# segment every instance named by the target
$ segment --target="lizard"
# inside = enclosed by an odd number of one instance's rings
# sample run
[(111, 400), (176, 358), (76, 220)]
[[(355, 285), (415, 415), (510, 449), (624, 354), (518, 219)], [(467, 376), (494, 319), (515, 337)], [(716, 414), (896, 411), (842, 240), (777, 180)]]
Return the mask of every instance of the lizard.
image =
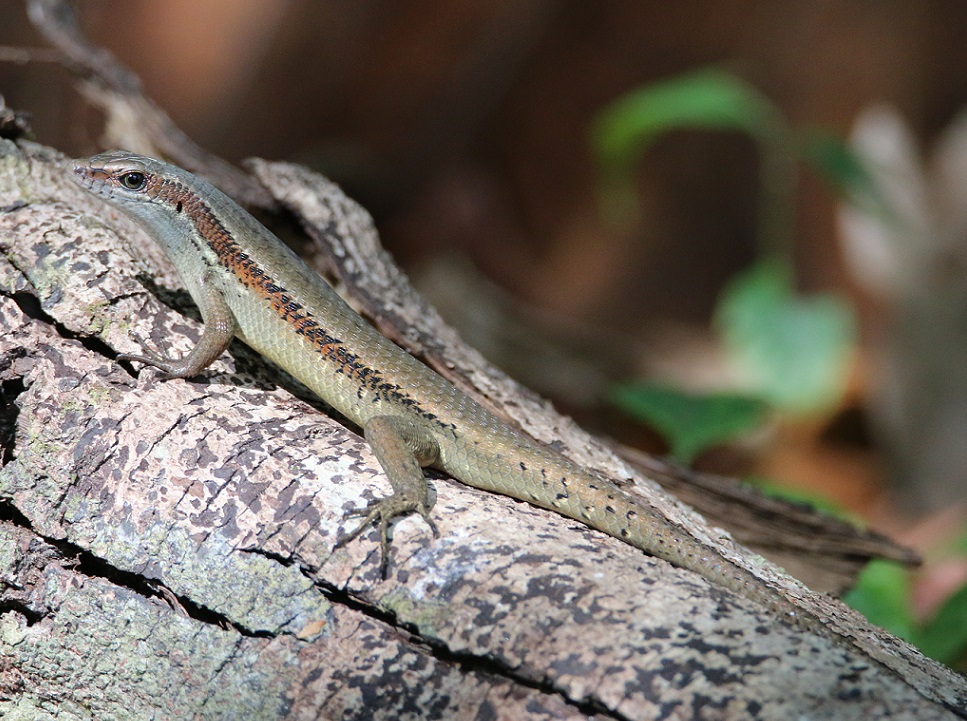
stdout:
[(117, 359), (155, 367), (171, 378), (190, 378), (205, 370), (237, 338), (291, 374), (342, 415), (360, 427), (394, 492), (348, 514), (363, 517), (357, 527), (336, 540), (335, 549), (353, 540), (374, 522), (378, 526), (383, 576), (389, 556), (389, 523), (398, 516), (418, 512), (436, 535), (428, 483), (422, 468), (433, 467), (472, 487), (512, 497), (564, 515), (705, 579), (770, 610), (788, 623), (827, 637), (830, 633), (823, 622), (663, 515), (658, 509), (631, 494), (603, 474), (583, 468), (506, 423), (379, 332), (350, 307), (331, 286), (261, 223), (211, 183), (169, 163), (124, 151), (113, 151), (68, 163), (68, 175), (76, 184), (133, 218), (166, 253), (200, 311), (204, 325), (199, 342), (181, 359), (157, 352), (138, 335), (141, 354), (120, 354)]

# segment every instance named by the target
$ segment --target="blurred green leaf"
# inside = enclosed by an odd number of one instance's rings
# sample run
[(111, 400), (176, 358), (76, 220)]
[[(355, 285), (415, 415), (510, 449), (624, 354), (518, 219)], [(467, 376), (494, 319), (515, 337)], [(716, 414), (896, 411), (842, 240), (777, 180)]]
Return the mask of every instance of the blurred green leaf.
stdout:
[(615, 386), (610, 393), (610, 399), (614, 404), (636, 419), (644, 421), (660, 432), (669, 443), (672, 456), (683, 462), (690, 462), (700, 451), (742, 435), (763, 422), (769, 409), (761, 399), (735, 394), (694, 395), (670, 388), (635, 383)]
[(901, 638), (914, 642), (916, 635), (909, 603), (910, 589), (909, 574), (898, 563), (874, 560), (869, 563), (861, 573), (855, 587), (843, 598), (844, 602), (861, 613), (872, 622), (883, 627)]
[(760, 139), (774, 137), (777, 127), (782, 127), (781, 116), (775, 107), (753, 87), (731, 74), (715, 69), (705, 69), (653, 84), (627, 94), (612, 103), (600, 112), (592, 128), (592, 139), (595, 156), (604, 170), (625, 172), (657, 137), (671, 130), (687, 128), (696, 129), (743, 130)]
[[(762, 157), (763, 195), (763, 225), (769, 233), (785, 231), (785, 223), (794, 190), (790, 134), (783, 115), (776, 106), (754, 87), (734, 75), (716, 68), (706, 68), (642, 87), (619, 98), (599, 112), (591, 128), (592, 152), (599, 168), (599, 206), (605, 219), (621, 228), (631, 228), (638, 220), (639, 204), (632, 171), (644, 152), (664, 133), (683, 129), (745, 132), (758, 143)], [(765, 243), (781, 243), (782, 239), (768, 238)]]
[(967, 554), (967, 531), (962, 531), (960, 535), (955, 540), (953, 545), (954, 551)]
[(719, 301), (715, 321), (731, 360), (754, 390), (779, 408), (799, 412), (812, 411), (830, 406), (840, 398), (844, 388), (855, 334), (852, 310), (844, 300), (830, 294), (816, 294), (807, 298), (797, 296), (792, 292), (791, 271), (783, 264), (765, 260), (735, 279), (726, 287)]
[(822, 131), (813, 131), (806, 136), (800, 145), (799, 151), (802, 158), (816, 169), (819, 174), (841, 197), (859, 207), (883, 214), (888, 211), (888, 204), (877, 187), (873, 176), (860, 156), (852, 150), (844, 139)]
[(924, 654), (942, 663), (952, 666), (967, 654), (967, 585), (956, 592), (944, 603), (930, 622), (925, 627), (916, 640), (917, 645)]

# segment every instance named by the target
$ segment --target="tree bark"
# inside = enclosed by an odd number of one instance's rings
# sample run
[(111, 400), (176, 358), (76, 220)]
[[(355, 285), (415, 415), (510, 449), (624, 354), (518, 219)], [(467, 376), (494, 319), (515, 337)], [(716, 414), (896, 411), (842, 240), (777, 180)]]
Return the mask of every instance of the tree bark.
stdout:
[[(388, 579), (381, 580), (374, 532), (333, 553), (333, 542), (347, 526), (344, 513), (390, 490), (364, 441), (294, 382), (237, 343), (201, 379), (171, 380), (115, 362), (117, 353), (137, 350), (128, 333), (133, 327), (175, 352), (185, 352), (201, 333), (196, 313), (164, 258), (134, 225), (70, 184), (55, 152), (33, 144), (0, 141), (0, 716), (14, 719), (355, 719), (965, 718), (965, 680), (868, 623), (833, 599), (817, 596), (748, 552), (641, 477), (633, 487), (681, 524), (831, 624), (852, 642), (816, 637), (781, 623), (755, 605), (566, 518), (436, 476), (438, 539), (415, 517), (397, 523)], [(636, 475), (608, 450), (467, 351), (420, 301), (378, 248), (369, 217), (326, 180), (297, 166), (259, 162), (252, 166), (261, 185), (294, 213), (315, 240), (342, 243), (338, 252), (380, 256), (385, 275), (360, 273), (382, 290), (380, 308), (399, 315), (385, 325), (412, 329), (402, 341), (537, 438), (621, 480)]]

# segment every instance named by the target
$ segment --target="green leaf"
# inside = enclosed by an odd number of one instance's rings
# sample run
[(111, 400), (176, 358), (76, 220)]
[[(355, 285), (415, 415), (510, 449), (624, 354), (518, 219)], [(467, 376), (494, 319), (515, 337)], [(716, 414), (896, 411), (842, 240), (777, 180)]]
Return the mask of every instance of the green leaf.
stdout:
[(819, 131), (813, 131), (804, 138), (799, 148), (801, 157), (816, 169), (819, 174), (841, 197), (857, 206), (881, 214), (888, 213), (888, 203), (879, 190), (873, 176), (862, 157), (852, 150), (844, 140), (831, 134)]
[(838, 401), (844, 389), (855, 336), (855, 325), (851, 307), (843, 300), (831, 294), (816, 294), (807, 298), (796, 296), (791, 288), (791, 271), (783, 264), (765, 261), (733, 280), (724, 290), (716, 312), (715, 323), (722, 336), (729, 358), (753, 392), (760, 394), (777, 407), (796, 412), (806, 412), (826, 408)]
[(955, 664), (967, 654), (967, 586), (964, 586), (951, 596), (941, 607), (919, 636), (917, 645), (924, 654), (936, 660), (951, 666)]
[(666, 387), (635, 383), (615, 386), (610, 393), (612, 403), (630, 415), (649, 424), (661, 433), (669, 443), (672, 456), (687, 463), (705, 449), (742, 435), (763, 422), (769, 408), (761, 399), (735, 394), (694, 395)]
[(843, 598), (844, 602), (861, 613), (872, 622), (888, 630), (901, 638), (914, 642), (916, 634), (909, 604), (910, 588), (909, 574), (898, 563), (874, 560), (869, 563), (861, 573), (855, 587)]
[(967, 554), (967, 529), (961, 528), (957, 535), (955, 537), (952, 546), (953, 553)]
[(731, 74), (715, 69), (705, 69), (644, 87), (619, 98), (600, 112), (592, 127), (592, 140), (594, 152), (600, 166), (607, 171), (627, 172), (649, 145), (662, 134), (677, 129), (744, 130), (757, 139), (771, 139), (784, 127), (778, 110), (756, 89)]
[[(764, 183), (769, 192), (763, 196), (766, 205), (777, 203), (790, 205), (792, 193), (790, 135), (785, 119), (777, 107), (755, 88), (732, 74), (713, 68), (707, 68), (643, 87), (621, 97), (599, 112), (591, 128), (592, 151), (599, 169), (598, 198), (603, 217), (618, 227), (631, 228), (638, 220), (639, 206), (632, 170), (642, 155), (662, 134), (681, 129), (726, 131), (740, 131), (749, 134), (761, 148)], [(785, 218), (785, 210), (766, 207), (762, 211), (766, 217)]]

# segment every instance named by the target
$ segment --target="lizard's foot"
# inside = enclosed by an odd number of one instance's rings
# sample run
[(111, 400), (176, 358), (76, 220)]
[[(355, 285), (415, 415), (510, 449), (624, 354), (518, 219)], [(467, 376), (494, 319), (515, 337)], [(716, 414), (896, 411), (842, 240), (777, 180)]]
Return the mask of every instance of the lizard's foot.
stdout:
[(334, 550), (344, 546), (356, 538), (373, 523), (377, 524), (380, 537), (380, 573), (382, 578), (387, 578), (390, 539), (389, 537), (390, 523), (393, 519), (415, 511), (419, 513), (428, 525), (435, 536), (439, 535), (437, 527), (430, 514), (430, 503), (414, 500), (397, 493), (391, 496), (373, 501), (362, 508), (349, 510), (343, 518), (363, 517), (363, 521), (353, 530), (340, 536), (334, 544)]
[(362, 516), (364, 521), (356, 528), (336, 541), (337, 548), (357, 537), (371, 523), (377, 523), (380, 535), (380, 563), (381, 575), (385, 579), (388, 566), (389, 536), (389, 524), (394, 518), (416, 511), (423, 517), (435, 535), (439, 535), (430, 514), (432, 503), (430, 489), (421, 466), (431, 464), (439, 458), (439, 450), (436, 441), (426, 428), (405, 417), (393, 416), (375, 416), (364, 423), (364, 432), (394, 491), (391, 496), (369, 503), (365, 508), (352, 511), (347, 516)]
[(131, 331), (130, 336), (142, 348), (142, 355), (125, 353), (117, 355), (117, 361), (135, 362), (162, 370), (167, 375), (172, 375), (172, 370), (178, 366), (181, 359), (176, 359), (153, 347), (146, 338), (136, 331)]

